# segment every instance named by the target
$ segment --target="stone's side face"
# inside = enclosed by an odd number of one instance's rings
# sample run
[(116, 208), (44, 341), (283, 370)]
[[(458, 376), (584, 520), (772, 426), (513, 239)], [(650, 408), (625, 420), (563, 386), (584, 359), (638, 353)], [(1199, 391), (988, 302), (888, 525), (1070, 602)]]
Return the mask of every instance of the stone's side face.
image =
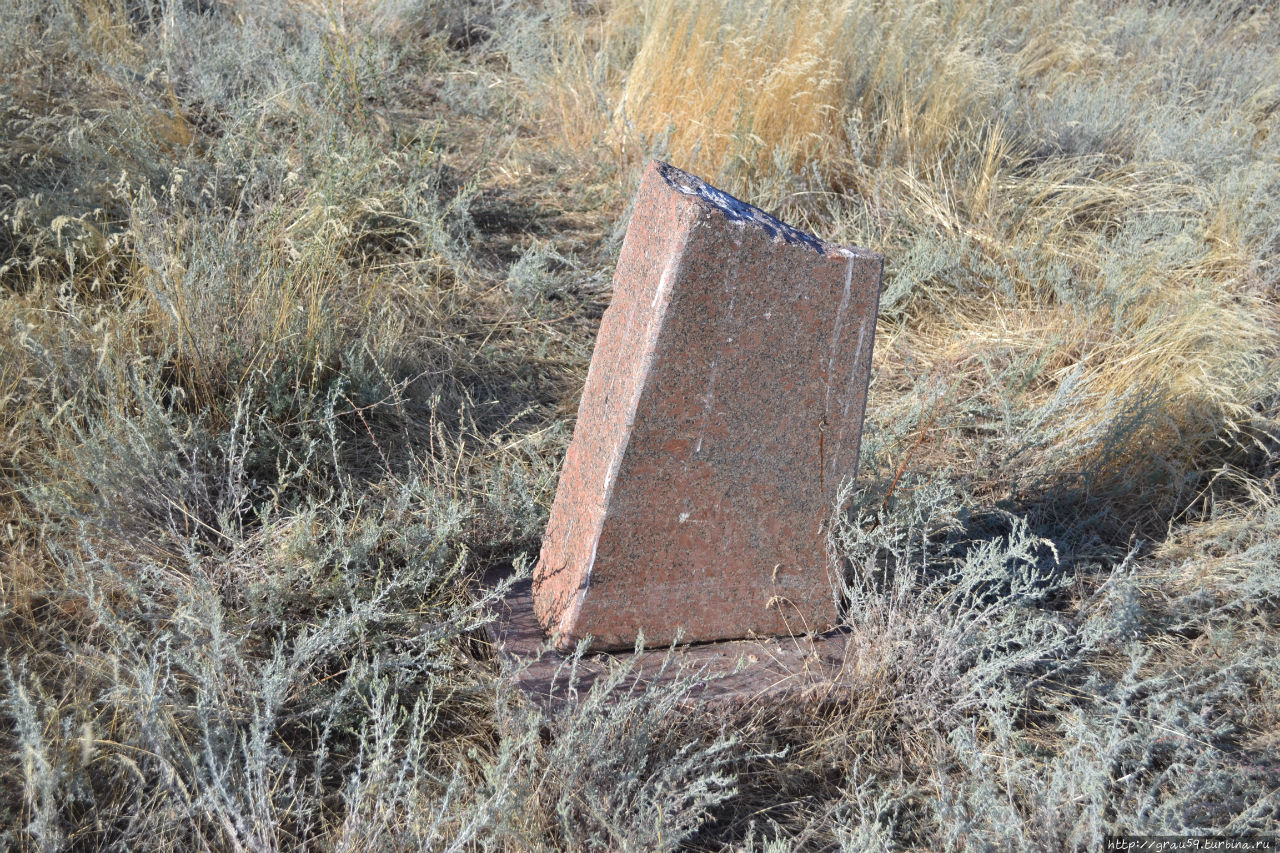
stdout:
[(588, 588), (602, 526), (636, 415), (637, 397), (647, 377), (647, 367), (658, 336), (667, 297), (682, 255), (695, 207), (690, 201), (645, 177), (636, 202), (635, 216), (647, 225), (628, 229), (615, 272), (613, 298), (602, 320), (595, 349), (580, 402), (576, 428), (562, 468), (559, 485), (535, 573), (535, 615), (546, 630), (569, 644), (578, 634), (577, 617)]
[(640, 632), (649, 645), (828, 630), (837, 618), (824, 526), (842, 481), (856, 473), (883, 260), (872, 252), (830, 246), (668, 165), (654, 162), (645, 174), (615, 274), (613, 302), (604, 317), (534, 579), (535, 614), (563, 651), (589, 635), (594, 649), (631, 648)]

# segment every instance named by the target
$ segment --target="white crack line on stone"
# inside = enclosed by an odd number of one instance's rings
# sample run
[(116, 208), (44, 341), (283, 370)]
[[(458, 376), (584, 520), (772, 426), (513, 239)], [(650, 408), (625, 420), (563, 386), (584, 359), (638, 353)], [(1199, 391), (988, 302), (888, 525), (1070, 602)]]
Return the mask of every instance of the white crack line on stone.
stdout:
[(824, 404), (823, 419), (825, 421), (830, 409), (830, 401), (834, 367), (834, 361), (838, 351), (838, 346), (842, 329), (844, 313), (847, 309), (850, 300), (854, 258), (850, 255), (846, 267), (846, 274), (843, 294), (835, 322), (831, 342), (827, 373), (826, 395)]
[[(694, 453), (700, 453), (708, 426), (711, 410), (714, 403), (714, 389), (719, 367), (719, 359), (713, 358), (709, 368), (709, 379), (707, 389), (703, 396), (705, 403)], [(737, 292), (735, 285), (736, 277), (736, 265), (730, 262), (725, 265), (726, 273), (725, 285), (730, 294), (726, 310), (726, 326), (732, 331)], [(728, 336), (728, 342), (732, 342), (732, 336)]]
[(695, 448), (695, 454), (700, 453), (709, 423), (709, 417), (714, 398), (714, 388), (718, 370), (719, 359), (713, 359), (710, 366), (707, 390), (703, 396), (704, 402), (704, 410), (700, 421), (699, 432)]
[[(726, 274), (726, 287), (730, 293), (726, 311), (726, 319), (725, 324), (728, 331), (734, 331), (736, 298), (738, 292), (736, 286), (738, 279), (738, 256), (735, 252), (725, 264)], [(720, 518), (721, 502), (717, 499), (710, 510), (710, 519), (719, 519), (718, 525), (722, 535), (718, 547), (722, 552), (732, 539), (732, 524), (726, 524)], [(716, 363), (714, 361), (707, 393), (707, 400), (702, 431), (706, 430), (713, 401), (712, 391), (716, 373)], [(701, 434), (698, 443), (700, 448), (702, 441)], [(731, 335), (726, 335), (729, 341), (733, 339)]]
[(854, 389), (861, 371), (864, 353), (863, 348), (868, 324), (873, 318), (865, 317), (860, 325), (858, 339), (854, 352), (853, 366), (848, 383), (845, 390), (845, 404), (843, 410), (840, 429), (837, 438), (834, 458), (838, 463), (849, 418), (849, 411), (855, 397)]

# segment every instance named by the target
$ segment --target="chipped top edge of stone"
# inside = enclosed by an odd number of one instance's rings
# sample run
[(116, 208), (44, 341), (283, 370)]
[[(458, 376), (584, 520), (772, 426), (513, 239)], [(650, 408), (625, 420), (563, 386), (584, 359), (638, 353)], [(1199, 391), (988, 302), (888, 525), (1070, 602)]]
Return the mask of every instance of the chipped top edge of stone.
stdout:
[(669, 164), (656, 160), (652, 163), (666, 182), (681, 193), (698, 198), (716, 208), (730, 221), (752, 223), (762, 228), (774, 239), (780, 239), (790, 245), (803, 245), (823, 255), (877, 259), (883, 257), (878, 253), (867, 249), (831, 244), (781, 221), (757, 207), (738, 199), (695, 176)]

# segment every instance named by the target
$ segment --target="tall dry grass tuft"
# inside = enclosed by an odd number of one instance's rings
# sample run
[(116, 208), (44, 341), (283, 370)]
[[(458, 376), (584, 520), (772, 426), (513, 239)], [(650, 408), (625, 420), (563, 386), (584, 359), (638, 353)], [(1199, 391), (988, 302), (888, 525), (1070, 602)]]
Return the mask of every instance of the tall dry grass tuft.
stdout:
[[(811, 163), (827, 161), (839, 150), (850, 81), (846, 74), (857, 47), (849, 39), (853, 4), (836, 5), (810, 4), (800, 9), (790, 3), (690, 4), (666, 2), (619, 4), (612, 14), (636, 16), (643, 32), (612, 111), (617, 144), (643, 150), (662, 144), (673, 158), (697, 171), (721, 174), (737, 159), (757, 170), (772, 167), (794, 173)], [(797, 26), (797, 20), (826, 20), (825, 26)]]
[[(940, 168), (970, 149), (990, 157), (1005, 144), (998, 129), (985, 126), (981, 114), (999, 88), (1000, 71), (985, 55), (979, 33), (988, 10), (976, 3), (875, 8), (855, 2), (827, 4), (805, 2), (683, 3), (672, 0), (624, 0), (595, 15), (555, 18), (551, 35), (557, 47), (554, 85), (544, 81), (543, 94), (555, 98), (561, 130), (571, 146), (603, 144), (632, 165), (654, 152), (740, 191), (753, 181), (817, 173), (820, 183), (843, 185), (850, 177), (850, 154), (863, 162)], [(979, 197), (992, 191), (988, 181), (973, 190)]]

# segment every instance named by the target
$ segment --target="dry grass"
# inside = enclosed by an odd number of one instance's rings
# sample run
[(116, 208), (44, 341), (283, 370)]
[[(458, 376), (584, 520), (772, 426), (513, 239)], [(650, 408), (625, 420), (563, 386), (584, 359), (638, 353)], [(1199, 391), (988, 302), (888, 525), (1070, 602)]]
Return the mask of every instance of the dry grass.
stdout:
[(612, 117), (622, 140), (638, 138), (640, 148), (663, 138), (673, 156), (698, 171), (720, 170), (736, 158), (749, 159), (756, 168), (771, 166), (766, 159), (775, 149), (786, 153), (783, 161), (775, 164), (787, 170), (834, 155), (840, 140), (848, 82), (841, 73), (852, 58), (853, 46), (846, 42), (842, 19), (849, 17), (849, 7), (824, 10), (834, 19), (831, 27), (796, 26), (796, 16), (807, 17), (819, 11), (816, 6), (797, 10), (789, 4), (680, 4), (673, 1), (614, 11), (640, 18), (643, 32)]
[[(1185, 502), (1220, 439), (1249, 446), (1272, 399), (1277, 325), (1266, 246), (1275, 221), (1235, 192), (1242, 175), (1214, 157), (1255, 170), (1278, 91), (1264, 80), (1277, 61), (1261, 39), (1270, 11), (1242, 14), (1224, 6), (1205, 10), (1208, 32), (1164, 9), (1119, 8), (1102, 20), (1085, 8), (1006, 8), (974, 3), (881, 8), (862, 4), (621, 2), (577, 25), (576, 38), (562, 37), (562, 62), (541, 85), (559, 107), (550, 111), (570, 148), (604, 147), (628, 170), (654, 151), (834, 237), (883, 250), (890, 260), (881, 336), (879, 381), (896, 393), (911, 381), (898, 364), (952, 386), (935, 428), (947, 436), (938, 458), (963, 459), (969, 438), (976, 411), (1023, 411), (1012, 454), (1024, 479), (1073, 473), (1116, 487), (1151, 480), (1130, 503)], [(1188, 90), (1199, 96), (1202, 81), (1232, 96), (1185, 118), (1167, 103), (1170, 71), (1153, 46), (1132, 44), (1141, 37), (1164, 45), (1194, 39), (1199, 46)], [(1178, 152), (1189, 119), (1204, 129), (1195, 147)], [(892, 393), (876, 407), (897, 424), (905, 414)], [(1016, 368), (1024, 374), (1008, 406), (1010, 388), (992, 380)], [(1230, 67), (1241, 50), (1251, 71)], [(1237, 139), (1249, 139), (1253, 150), (1233, 151)]]
[[(1107, 831), (1274, 833), (1280, 819), (1276, 514), (1280, 219), (1280, 58), (1273, 5), (723, 2), (165, 2), (0, 0), (0, 276), (0, 632), (4, 650), (0, 844), (18, 849), (1095, 849)], [(467, 591), (477, 570), (530, 558), (541, 534), (637, 174), (650, 155), (664, 156), (828, 239), (874, 247), (888, 259), (856, 512), (836, 537), (850, 564), (850, 667), (863, 687), (818, 713), (720, 720), (674, 714), (692, 683), (546, 717), (520, 704), (475, 639), (482, 616)]]

